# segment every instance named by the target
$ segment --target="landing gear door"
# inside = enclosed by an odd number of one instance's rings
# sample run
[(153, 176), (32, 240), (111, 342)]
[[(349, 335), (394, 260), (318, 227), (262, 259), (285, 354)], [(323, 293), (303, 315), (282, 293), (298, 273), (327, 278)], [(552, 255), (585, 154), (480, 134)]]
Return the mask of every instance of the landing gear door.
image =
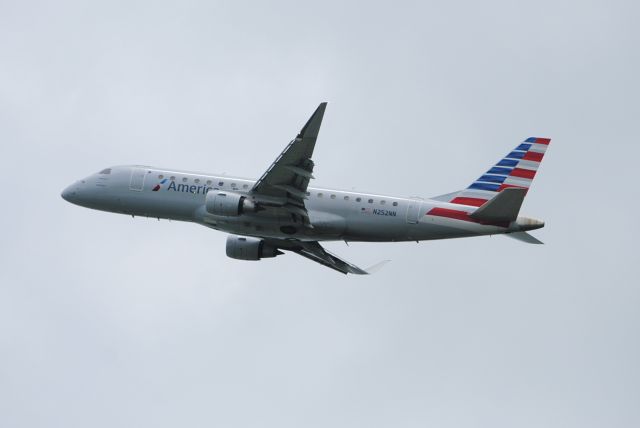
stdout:
[(417, 224), (420, 218), (421, 208), (423, 201), (419, 199), (414, 198), (409, 200), (409, 204), (407, 208), (407, 213), (406, 217), (407, 223), (413, 224)]
[(144, 183), (146, 175), (146, 170), (142, 168), (133, 168), (132, 170), (129, 189), (133, 191), (142, 191), (144, 187)]

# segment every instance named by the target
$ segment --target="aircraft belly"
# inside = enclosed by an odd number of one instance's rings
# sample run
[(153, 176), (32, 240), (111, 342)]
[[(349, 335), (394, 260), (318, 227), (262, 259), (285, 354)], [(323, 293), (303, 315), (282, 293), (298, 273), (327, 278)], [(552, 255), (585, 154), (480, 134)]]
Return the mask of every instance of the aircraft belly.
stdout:
[(460, 220), (443, 218), (432, 216), (424, 216), (416, 226), (416, 236), (417, 240), (429, 240), (453, 238), (479, 236), (503, 233), (505, 229), (499, 226), (485, 225), (473, 222)]
[(472, 222), (424, 215), (417, 224), (407, 223), (405, 216), (382, 210), (339, 211), (335, 212), (317, 211), (309, 211), (310, 226), (291, 221), (291, 215), (284, 210), (276, 209), (233, 217), (214, 216), (206, 212), (202, 198), (195, 195), (178, 195), (172, 198), (157, 198), (152, 194), (144, 192), (129, 192), (117, 198), (121, 203), (111, 205), (111, 211), (143, 216), (165, 218), (188, 221), (195, 221), (212, 228), (234, 234), (282, 239), (293, 239), (323, 241), (338, 240), (375, 242), (392, 241), (409, 241), (430, 240), (485, 235), (505, 232), (501, 227), (483, 225)]
[(336, 213), (317, 211), (309, 211), (309, 220), (312, 228), (309, 232), (317, 236), (324, 236), (333, 237), (336, 239), (340, 239), (344, 234), (347, 226), (347, 222), (344, 216)]
[(399, 241), (406, 240), (406, 233), (409, 226), (403, 218), (386, 211), (380, 211), (382, 214), (374, 214), (373, 210), (365, 211), (361, 210), (349, 214), (345, 236), (347, 240), (356, 241), (368, 241), (372, 242), (381, 241)]
[(203, 202), (190, 195), (177, 195), (174, 197), (157, 198), (156, 195), (144, 192), (130, 192), (120, 197), (119, 211), (127, 214), (190, 221), (194, 220), (194, 214), (198, 207), (202, 206)]
[(280, 239), (291, 239), (314, 240), (319, 231), (310, 228), (299, 222), (292, 221), (291, 214), (281, 209), (270, 209), (256, 213), (244, 214), (237, 216), (221, 216), (213, 215), (206, 211), (205, 206), (203, 205), (196, 209), (195, 214), (195, 218), (197, 222), (203, 225), (217, 230), (240, 235)]

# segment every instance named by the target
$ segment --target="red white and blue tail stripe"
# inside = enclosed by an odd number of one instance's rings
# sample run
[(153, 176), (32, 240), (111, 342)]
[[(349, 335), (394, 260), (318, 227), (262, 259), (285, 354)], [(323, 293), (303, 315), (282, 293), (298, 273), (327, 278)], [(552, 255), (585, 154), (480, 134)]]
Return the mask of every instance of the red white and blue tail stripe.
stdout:
[(529, 137), (519, 145), (467, 188), (461, 191), (448, 195), (448, 202), (455, 204), (478, 207), (494, 197), (505, 188), (514, 187), (528, 189), (531, 184), (550, 142), (548, 138)]

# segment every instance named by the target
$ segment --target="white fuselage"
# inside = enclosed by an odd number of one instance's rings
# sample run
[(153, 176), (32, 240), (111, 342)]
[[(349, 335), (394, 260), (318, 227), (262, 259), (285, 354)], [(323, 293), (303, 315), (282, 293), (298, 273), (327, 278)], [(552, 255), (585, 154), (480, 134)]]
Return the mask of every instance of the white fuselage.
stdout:
[(508, 224), (487, 224), (439, 215), (426, 215), (435, 209), (441, 212), (472, 212), (477, 208), (428, 199), (387, 196), (348, 191), (309, 187), (305, 203), (311, 227), (299, 227), (292, 220), (289, 212), (277, 207), (268, 207), (260, 211), (234, 216), (210, 215), (205, 206), (206, 193), (213, 190), (221, 190), (249, 196), (255, 180), (141, 166), (120, 166), (107, 169), (108, 173), (97, 173), (71, 185), (62, 192), (63, 198), (75, 204), (90, 208), (122, 214), (195, 222), (211, 228), (239, 235), (269, 238), (317, 241), (339, 240), (354, 241), (415, 241), (508, 233), (536, 229), (543, 226), (542, 222), (522, 217)]

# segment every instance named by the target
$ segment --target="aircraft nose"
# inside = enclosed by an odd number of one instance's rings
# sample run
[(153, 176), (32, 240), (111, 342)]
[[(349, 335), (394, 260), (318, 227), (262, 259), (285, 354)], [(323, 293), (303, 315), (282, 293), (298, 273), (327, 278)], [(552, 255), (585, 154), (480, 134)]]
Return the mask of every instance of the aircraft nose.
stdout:
[(73, 202), (77, 192), (76, 193), (75, 187), (74, 185), (70, 185), (63, 190), (61, 194), (61, 197), (68, 202)]

